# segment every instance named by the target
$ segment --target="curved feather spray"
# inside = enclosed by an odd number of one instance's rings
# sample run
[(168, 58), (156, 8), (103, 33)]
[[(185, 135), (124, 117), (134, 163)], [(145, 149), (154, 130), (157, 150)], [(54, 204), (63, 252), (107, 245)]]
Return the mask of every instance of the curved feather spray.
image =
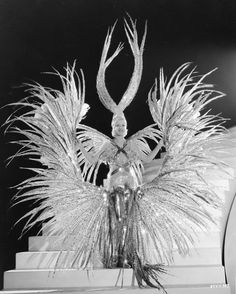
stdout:
[(169, 82), (165, 82), (162, 69), (160, 73), (159, 94), (158, 100), (157, 81), (149, 93), (149, 107), (153, 118), (159, 127), (165, 142), (166, 153), (161, 167), (149, 183), (144, 184), (142, 188), (144, 195), (140, 204), (143, 225), (143, 229), (152, 240), (153, 245), (157, 253), (157, 260), (162, 261), (172, 262), (172, 248), (176, 246), (180, 254), (185, 255), (189, 252), (189, 244), (194, 242), (193, 236), (197, 228), (206, 229), (210, 222), (215, 222), (209, 208), (219, 209), (221, 201), (210, 185), (204, 179), (206, 170), (218, 166), (223, 168), (223, 164), (219, 162), (211, 154), (214, 145), (225, 138), (225, 130), (223, 126), (224, 119), (216, 115), (212, 115), (207, 112), (200, 114), (207, 104), (214, 100), (224, 96), (221, 92), (212, 89), (211, 85), (202, 82), (211, 72), (202, 76), (196, 75), (195, 70), (186, 71), (190, 64), (184, 64), (176, 70)]
[[(25, 108), (26, 112), (18, 116), (9, 118), (7, 122), (11, 127), (10, 131), (24, 137), (16, 142), (22, 147), (15, 156), (26, 156), (32, 160), (41, 163), (41, 167), (29, 168), (36, 174), (18, 185), (18, 192), (14, 199), (16, 204), (30, 200), (37, 202), (38, 206), (24, 215), (19, 221), (26, 218), (27, 220), (22, 234), (28, 230), (37, 223), (44, 223), (44, 228), (48, 230), (49, 235), (57, 236), (57, 244), (64, 243), (68, 251), (74, 248), (75, 252), (72, 258), (60, 260), (60, 266), (86, 266), (92, 258), (95, 247), (99, 241), (100, 231), (104, 222), (106, 205), (102, 202), (104, 190), (84, 180), (83, 166), (80, 161), (81, 154), (77, 142), (77, 129), (89, 106), (84, 103), (84, 78), (81, 70), (81, 78), (75, 73), (75, 64), (71, 67), (67, 65), (66, 69), (66, 75), (62, 76), (59, 72), (55, 72), (62, 81), (63, 92), (45, 88), (38, 84), (32, 85), (29, 91), (31, 96), (14, 105)], [(25, 128), (14, 127), (18, 122), (25, 123)], [(34, 101), (29, 101), (32, 96)]]

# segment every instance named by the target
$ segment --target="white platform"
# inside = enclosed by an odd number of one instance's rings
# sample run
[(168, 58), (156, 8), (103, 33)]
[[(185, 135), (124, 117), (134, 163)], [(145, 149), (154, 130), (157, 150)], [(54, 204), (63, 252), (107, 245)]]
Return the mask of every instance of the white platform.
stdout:
[[(21, 252), (16, 254), (16, 269), (50, 269), (48, 268), (54, 269), (58, 260), (58, 257), (63, 258), (67, 254), (64, 250), (63, 252), (59, 251), (42, 251), (38, 252)], [(180, 266), (206, 265), (221, 265), (222, 261), (221, 260), (221, 248), (218, 247), (191, 249), (188, 256), (180, 256), (176, 250), (174, 253), (174, 264)], [(97, 262), (97, 267), (103, 268), (102, 263)], [(68, 259), (71, 259), (73, 256), (73, 252), (70, 252)]]
[[(108, 294), (156, 294), (158, 293), (163, 294), (163, 292), (156, 289), (140, 289), (136, 287), (122, 287), (124, 288), (116, 287), (111, 288), (91, 289), (88, 290), (79, 288), (61, 289), (55, 289), (21, 290), (13, 291), (15, 290), (5, 290), (0, 292), (2, 294), (77, 294), (82, 293), (103, 294), (101, 293)], [(220, 284), (213, 284), (215, 285), (201, 286), (189, 287), (167, 288), (168, 294), (231, 294), (230, 289), (228, 285)]]
[[(37, 288), (41, 289), (48, 288), (60, 288), (83, 287), (87, 288), (106, 287), (113, 287), (116, 283), (120, 271), (123, 272), (123, 270), (117, 269), (100, 269), (91, 271), (74, 269), (52, 270), (39, 269), (37, 270), (13, 270), (5, 272), (4, 277), (4, 289), (33, 289)], [(187, 286), (225, 284), (224, 269), (221, 265), (215, 265), (211, 266), (203, 266), (167, 267), (168, 274), (162, 274), (160, 277), (160, 281), (165, 287)], [(133, 276), (133, 269), (124, 269), (123, 280), (123, 286), (132, 286)], [(121, 285), (121, 278), (118, 284)]]
[[(47, 251), (64, 250), (63, 245), (58, 246), (60, 245), (55, 244), (56, 236), (36, 236), (32, 237), (29, 237), (29, 241), (28, 245), (29, 251)], [(199, 231), (195, 237), (195, 245), (189, 244), (190, 248), (206, 248), (219, 247), (221, 246), (220, 241), (219, 231), (220, 230), (215, 227), (215, 231), (207, 232)]]

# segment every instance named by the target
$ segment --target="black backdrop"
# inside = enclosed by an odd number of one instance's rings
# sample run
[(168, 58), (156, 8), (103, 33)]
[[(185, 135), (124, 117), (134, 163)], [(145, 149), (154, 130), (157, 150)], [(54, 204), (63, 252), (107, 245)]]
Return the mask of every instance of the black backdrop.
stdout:
[[(60, 84), (54, 76), (41, 74), (55, 68), (61, 70), (67, 62), (72, 63), (77, 59), (77, 69), (83, 68), (86, 81), (86, 99), (91, 107), (86, 120), (88, 124), (109, 135), (111, 114), (102, 106), (97, 97), (95, 85), (97, 71), (102, 48), (107, 29), (118, 19), (113, 39), (113, 48), (121, 41), (126, 41), (122, 21), (127, 12), (134, 18), (138, 19), (139, 32), (143, 31), (145, 20), (148, 20), (148, 32), (144, 56), (144, 70), (140, 88), (135, 99), (126, 112), (128, 122), (129, 134), (133, 133), (151, 122), (146, 101), (149, 90), (159, 72), (160, 67), (164, 67), (167, 77), (182, 63), (190, 61), (197, 65), (200, 73), (204, 73), (218, 66), (217, 71), (209, 77), (208, 81), (215, 84), (216, 88), (226, 93), (226, 97), (215, 102), (212, 106), (214, 113), (221, 113), (232, 120), (227, 121), (227, 128), (236, 125), (236, 9), (236, 1), (214, 0), (95, 0), (0, 0), (0, 102), (1, 106), (17, 101), (25, 96), (24, 89), (21, 85), (25, 82), (37, 81), (45, 85), (60, 89)], [(1, 209), (0, 218), (0, 254), (1, 276), (3, 271), (14, 267), (15, 252), (27, 250), (27, 236), (36, 234), (36, 229), (26, 234), (22, 239), (18, 241), (23, 224), (13, 225), (30, 207), (26, 205), (20, 205), (9, 209), (11, 199), (14, 194), (14, 189), (10, 189), (30, 174), (18, 167), (27, 165), (27, 161), (15, 160), (6, 169), (5, 160), (17, 150), (16, 146), (6, 143), (15, 138), (9, 135), (5, 135), (2, 127), (0, 135), (1, 139), (0, 166), (0, 205)], [(126, 42), (126, 47), (107, 71), (107, 85), (112, 96), (117, 102), (125, 90), (132, 72), (133, 62), (132, 55)], [(0, 110), (0, 123), (2, 124), (14, 108), (7, 107)]]

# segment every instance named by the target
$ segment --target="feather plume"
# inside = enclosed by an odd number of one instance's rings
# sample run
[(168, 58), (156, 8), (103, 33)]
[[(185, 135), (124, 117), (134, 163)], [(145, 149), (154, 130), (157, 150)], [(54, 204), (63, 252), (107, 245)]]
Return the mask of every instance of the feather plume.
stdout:
[[(27, 220), (22, 234), (31, 229), (37, 223), (42, 224), (48, 229), (49, 235), (58, 235), (56, 243), (66, 243), (68, 250), (74, 249), (75, 253), (69, 263), (77, 267), (87, 264), (92, 257), (93, 247), (88, 251), (86, 246), (87, 242), (91, 244), (97, 244), (99, 237), (99, 221), (101, 226), (106, 206), (102, 200), (104, 190), (90, 183), (84, 181), (84, 175), (79, 156), (78, 158), (77, 130), (89, 107), (84, 101), (85, 95), (84, 77), (81, 70), (81, 77), (75, 72), (75, 62), (72, 67), (67, 64), (65, 77), (56, 71), (62, 83), (63, 92), (44, 87), (38, 84), (30, 85), (30, 96), (15, 105), (26, 111), (15, 117), (10, 117), (7, 123), (11, 125), (10, 131), (19, 135), (23, 138), (16, 142), (22, 147), (14, 157), (26, 156), (32, 160), (41, 163), (40, 167), (29, 168), (35, 175), (18, 185), (18, 192), (13, 200), (15, 204), (27, 201), (32, 201), (38, 205), (24, 215), (19, 221), (23, 219)], [(66, 266), (68, 259), (63, 259), (62, 265), (60, 259), (60, 266)], [(18, 127), (19, 123), (24, 124), (24, 128)]]
[(143, 196), (140, 202), (140, 212), (144, 230), (151, 240), (157, 254), (157, 261), (162, 262), (172, 262), (172, 246), (177, 247), (180, 254), (184, 255), (188, 253), (189, 244), (193, 242), (193, 235), (197, 228), (206, 229), (210, 222), (215, 222), (209, 208), (219, 209), (221, 201), (211, 185), (207, 183), (204, 178), (205, 171), (216, 166), (223, 169), (224, 165), (211, 155), (210, 150), (225, 138), (225, 130), (223, 126), (224, 119), (216, 115), (209, 114), (209, 112), (201, 113), (207, 104), (214, 100), (224, 96), (224, 94), (213, 89), (211, 84), (205, 84), (203, 81), (211, 72), (202, 76), (196, 75), (194, 68), (187, 73), (185, 72), (190, 64), (185, 64), (177, 69), (169, 81), (165, 81), (163, 70), (160, 71), (159, 96), (158, 100), (157, 81), (149, 93), (149, 105), (152, 116), (159, 128), (164, 139), (166, 151), (161, 165), (153, 176), (151, 181), (146, 183), (142, 186)]

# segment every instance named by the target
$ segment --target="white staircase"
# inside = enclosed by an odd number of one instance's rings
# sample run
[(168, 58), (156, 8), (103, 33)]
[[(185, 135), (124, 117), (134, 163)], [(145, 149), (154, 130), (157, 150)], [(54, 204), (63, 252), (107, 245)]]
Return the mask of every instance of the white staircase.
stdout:
[[(29, 251), (16, 253), (16, 269), (5, 272), (4, 277), (4, 288), (1, 294), (6, 293), (59, 293), (63, 294), (87, 292), (113, 294), (120, 293), (124, 294), (149, 293), (157, 293), (159, 290), (147, 288), (139, 290), (131, 269), (103, 269), (99, 260), (96, 264), (97, 268), (92, 270), (64, 269), (55, 269), (55, 266), (58, 254), (65, 254), (62, 246), (55, 245), (55, 238), (44, 235), (45, 236), (29, 237)], [(189, 256), (183, 257), (178, 254), (176, 250), (174, 253), (174, 264), (167, 267), (167, 274), (160, 275), (160, 281), (164, 286), (169, 294), (234, 294), (231, 290), (225, 279), (225, 270), (222, 264), (222, 233), (228, 212), (227, 207), (222, 210), (220, 217), (220, 225), (216, 225), (212, 226), (210, 232), (198, 232), (195, 243), (195, 248), (191, 248)], [(236, 159), (236, 148), (230, 145), (226, 149), (226, 154), (221, 152), (221, 145), (215, 154), (230, 166), (226, 168), (229, 176), (223, 176), (218, 169), (206, 171), (206, 180), (213, 185), (225, 204), (229, 205), (232, 192), (232, 182), (235, 181)], [(215, 218), (219, 218), (218, 214)]]

